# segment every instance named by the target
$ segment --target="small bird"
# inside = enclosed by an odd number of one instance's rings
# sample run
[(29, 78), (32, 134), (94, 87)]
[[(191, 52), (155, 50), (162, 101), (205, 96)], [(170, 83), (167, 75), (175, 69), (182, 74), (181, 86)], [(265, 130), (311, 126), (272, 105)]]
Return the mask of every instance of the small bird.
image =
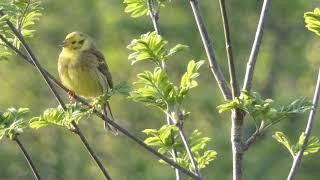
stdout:
[[(94, 98), (100, 96), (110, 88), (113, 89), (113, 83), (111, 75), (108, 67), (106, 63), (103, 55), (96, 47), (95, 43), (92, 38), (85, 34), (81, 32), (72, 32), (67, 35), (61, 46), (63, 47), (58, 60), (58, 69), (59, 75), (63, 85), (68, 88), (72, 92), (68, 92), (71, 94), (73, 93), (86, 98)], [(108, 117), (112, 121), (113, 119), (109, 103), (108, 103), (102, 107), (103, 111), (103, 115)], [(113, 134), (117, 134), (117, 130), (112, 126), (105, 121), (105, 128), (111, 130)]]

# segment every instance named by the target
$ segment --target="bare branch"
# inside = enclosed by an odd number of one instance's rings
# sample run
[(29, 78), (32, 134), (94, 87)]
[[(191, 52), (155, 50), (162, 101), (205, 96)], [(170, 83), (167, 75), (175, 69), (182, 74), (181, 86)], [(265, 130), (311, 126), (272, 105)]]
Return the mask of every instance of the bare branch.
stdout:
[(226, 49), (228, 60), (229, 71), (230, 83), (232, 91), (232, 95), (233, 99), (236, 97), (238, 97), (240, 93), (239, 86), (236, 77), (236, 73), (234, 63), (232, 47), (230, 30), (229, 29), (228, 18), (225, 5), (225, 0), (219, 0), (221, 13), (223, 22), (224, 31), (225, 39)]
[(257, 58), (262, 41), (264, 28), (265, 27), (266, 17), (268, 12), (270, 1), (271, 0), (264, 0), (262, 8), (258, 25), (256, 32), (254, 42), (251, 51), (249, 59), (247, 63), (247, 65), (244, 83), (243, 86), (243, 90), (250, 91), (253, 77), (254, 70), (257, 59)]
[(18, 135), (16, 135), (13, 140), (17, 143), (21, 151), (23, 152), (24, 156), (28, 163), (31, 169), (36, 180), (41, 180), (41, 178), (31, 158), (21, 142), (18, 137)]
[(96, 154), (88, 143), (85, 137), (80, 129), (77, 124), (73, 121), (71, 123), (75, 129), (75, 133), (80, 137), (85, 147), (91, 156), (97, 164), (100, 169), (103, 173), (107, 180), (112, 180), (111, 176), (108, 173), (101, 162)]
[(304, 151), (307, 146), (309, 139), (311, 135), (312, 128), (315, 121), (316, 113), (318, 105), (320, 93), (320, 70), (319, 68), (318, 78), (313, 100), (313, 107), (310, 112), (307, 125), (304, 134), (305, 132), (305, 138), (303, 143), (298, 153), (295, 155), (291, 169), (288, 176), (287, 180), (293, 180), (296, 173), (301, 163)]
[(207, 29), (205, 25), (204, 20), (201, 14), (200, 8), (198, 2), (198, 0), (188, 0), (190, 1), (191, 9), (192, 7), (194, 17), (197, 24), (198, 29), (201, 36), (202, 41), (208, 58), (209, 64), (209, 66), (214, 76), (223, 95), (225, 100), (229, 100), (233, 97), (230, 90), (225, 79), (219, 64), (218, 63), (216, 59), (214, 50), (213, 45), (210, 39)]

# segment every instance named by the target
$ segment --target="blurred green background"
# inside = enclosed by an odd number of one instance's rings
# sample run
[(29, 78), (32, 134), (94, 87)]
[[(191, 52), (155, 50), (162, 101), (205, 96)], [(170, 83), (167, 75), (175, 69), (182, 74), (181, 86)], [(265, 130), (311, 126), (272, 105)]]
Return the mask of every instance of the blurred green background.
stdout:
[[(125, 48), (132, 39), (154, 29), (148, 16), (135, 19), (124, 13), (125, 5), (119, 0), (71, 0), (65, 1), (43, 0), (44, 9), (42, 17), (36, 28), (35, 37), (29, 41), (35, 53), (45, 68), (57, 77), (57, 60), (60, 49), (58, 46), (67, 33), (77, 30), (85, 32), (94, 37), (105, 55), (115, 82), (126, 81), (132, 83), (135, 79), (135, 74), (152, 66), (140, 64), (132, 67), (126, 58), (130, 52)], [(303, 13), (311, 10), (320, 5), (318, 0), (283, 0), (281, 1), (272, 1), (257, 65), (255, 73), (253, 90), (261, 93), (264, 97), (273, 98), (280, 104), (285, 104), (296, 98), (305, 96), (311, 99), (313, 95), (319, 63), (320, 39), (304, 27)], [(29, 130), (20, 137), (33, 159), (44, 180), (93, 180), (104, 179), (98, 168), (86, 152), (78, 137), (63, 129), (55, 128), (44, 128), (34, 131)], [(190, 118), (184, 123), (189, 134), (193, 129), (199, 129), (207, 136), (213, 138), (208, 147), (218, 152), (218, 158), (202, 171), (205, 179), (231, 179), (232, 165), (230, 138), (230, 122), (229, 113), (219, 114), (215, 107), (223, 102), (221, 94), (207, 65), (200, 70), (199, 86), (193, 90), (186, 103), (192, 113)], [(103, 130), (101, 120), (93, 118), (79, 123), (89, 141), (96, 151), (113, 178), (117, 180), (133, 180), (150, 179), (155, 180), (174, 179), (174, 171), (168, 166), (158, 163), (156, 158), (123, 135), (115, 137)], [(49, 107), (56, 107), (57, 103), (38, 73), (31, 66), (26, 64), (17, 57), (13, 57), (11, 60), (0, 62), (0, 110), (2, 111), (9, 107), (30, 107), (33, 115), (37, 115)], [(285, 179), (291, 166), (291, 157), (284, 147), (271, 138), (272, 133), (278, 130), (284, 131), (295, 141), (306, 126), (307, 115), (284, 121), (272, 128), (252, 146), (245, 156), (244, 167), (244, 180), (270, 180)], [(172, 45), (179, 43), (190, 45), (190, 50), (177, 56), (168, 63), (169, 73), (176, 82), (185, 69), (186, 62), (191, 59), (206, 59), (188, 0), (169, 3), (160, 11), (160, 24), (163, 35)], [(247, 1), (229, 0), (227, 4), (232, 35), (238, 79), (242, 81), (260, 13), (262, 1)], [(166, 122), (164, 116), (155, 109), (149, 108), (116, 95), (111, 101), (113, 113), (119, 123), (143, 139), (142, 129), (149, 128), (157, 128)], [(28, 166), (16, 144), (5, 139), (0, 141), (0, 180), (32, 180), (33, 178)], [(227, 78), (227, 68), (222, 25), (218, 1), (205, 1), (200, 2), (207, 26), (214, 43), (218, 59)], [(305, 157), (297, 175), (297, 180), (318, 180), (320, 176), (319, 165), (320, 153)], [(246, 119), (245, 136), (249, 136), (254, 129), (254, 125), (251, 119)], [(313, 132), (314, 135), (320, 136), (318, 121)]]

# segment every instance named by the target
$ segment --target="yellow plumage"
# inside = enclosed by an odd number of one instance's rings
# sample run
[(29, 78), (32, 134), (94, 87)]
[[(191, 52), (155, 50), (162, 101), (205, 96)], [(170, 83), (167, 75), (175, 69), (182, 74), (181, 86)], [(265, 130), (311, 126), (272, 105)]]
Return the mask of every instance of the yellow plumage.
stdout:
[[(63, 85), (76, 94), (85, 97), (94, 98), (98, 96), (103, 94), (108, 88), (113, 88), (113, 84), (110, 72), (104, 58), (103, 54), (99, 51), (97, 49), (92, 39), (87, 35), (80, 32), (73, 32), (68, 34), (63, 43), (63, 48), (59, 56), (58, 65), (58, 69), (59, 75)], [(112, 121), (113, 119), (108, 103), (105, 108), (105, 112)], [(114, 130), (112, 127), (106, 124), (108, 128)]]

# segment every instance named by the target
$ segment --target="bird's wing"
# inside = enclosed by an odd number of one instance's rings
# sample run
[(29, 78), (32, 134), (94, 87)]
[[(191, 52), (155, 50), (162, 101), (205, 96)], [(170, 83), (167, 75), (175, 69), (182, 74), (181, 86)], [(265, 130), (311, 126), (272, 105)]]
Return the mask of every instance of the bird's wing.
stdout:
[(101, 52), (93, 48), (92, 47), (89, 51), (95, 56), (98, 61), (98, 67), (97, 67), (100, 72), (106, 77), (108, 84), (111, 89), (113, 88), (113, 83), (111, 74), (107, 64), (106, 64), (104, 56)]

